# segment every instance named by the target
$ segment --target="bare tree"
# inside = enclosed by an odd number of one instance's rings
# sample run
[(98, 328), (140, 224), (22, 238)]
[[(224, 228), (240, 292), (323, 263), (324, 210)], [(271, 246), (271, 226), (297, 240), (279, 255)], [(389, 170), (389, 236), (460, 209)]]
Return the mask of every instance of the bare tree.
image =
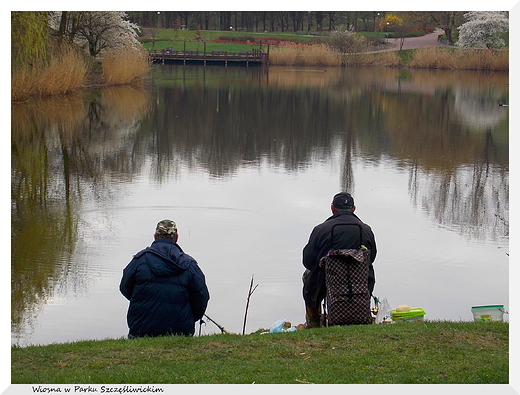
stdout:
[(461, 25), (464, 19), (463, 18), (464, 12), (458, 11), (435, 11), (430, 13), (430, 16), (435, 24), (439, 27), (443, 29), (446, 35), (448, 43), (453, 43), (452, 33), (453, 29), (454, 29)]

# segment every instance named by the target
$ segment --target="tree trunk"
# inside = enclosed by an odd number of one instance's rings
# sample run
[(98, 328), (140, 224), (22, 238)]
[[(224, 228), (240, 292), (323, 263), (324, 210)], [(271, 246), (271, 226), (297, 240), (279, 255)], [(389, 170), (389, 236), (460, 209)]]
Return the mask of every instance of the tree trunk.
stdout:
[(447, 39), (447, 44), (453, 44), (452, 35), (452, 29), (447, 27), (443, 28), (443, 29), (446, 35)]
[(323, 12), (321, 11), (316, 11), (315, 14), (315, 16), (317, 24), (317, 31), (322, 31), (323, 29), (323, 25), (322, 27), (323, 21)]
[(68, 12), (66, 11), (62, 11), (62, 12), (58, 34), (59, 37), (63, 37), (64, 36), (66, 31), (67, 21)]

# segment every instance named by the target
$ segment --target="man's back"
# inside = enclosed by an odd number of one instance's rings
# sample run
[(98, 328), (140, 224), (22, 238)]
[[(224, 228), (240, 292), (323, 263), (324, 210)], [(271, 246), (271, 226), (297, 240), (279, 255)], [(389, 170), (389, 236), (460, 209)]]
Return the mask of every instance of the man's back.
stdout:
[[(371, 261), (373, 262), (377, 253), (376, 249), (375, 238), (369, 225), (365, 224), (353, 213), (345, 212), (336, 214), (330, 217), (321, 224), (316, 226), (311, 233), (309, 240), (303, 251), (303, 265), (310, 270), (314, 269), (318, 264), (320, 259), (327, 254), (330, 249), (345, 249), (358, 248), (364, 244), (371, 252)], [(360, 234), (358, 225), (362, 227), (362, 240), (360, 240)]]
[[(136, 254), (124, 270), (120, 285), (120, 291), (130, 302), (127, 317), (130, 337), (145, 336), (155, 336), (173, 334), (193, 335), (194, 331), (194, 323), (204, 315), (209, 299), (209, 295), (204, 276), (196, 261), (190, 256), (184, 253), (177, 243), (177, 235), (175, 223), (169, 220), (159, 222), (157, 230), (155, 240), (150, 246)], [(169, 237), (167, 232), (173, 233), (174, 237)]]
[[(303, 251), (303, 264), (306, 270), (303, 276), (303, 296), (306, 308), (306, 327), (315, 327), (320, 325), (321, 304), (326, 294), (325, 268), (319, 264), (321, 259), (331, 250), (340, 250), (359, 249), (363, 244), (370, 252), (370, 260), (368, 264), (368, 289), (371, 294), (375, 284), (375, 275), (372, 263), (375, 259), (377, 251), (374, 235), (369, 225), (363, 223), (354, 213), (356, 209), (353, 198), (348, 192), (340, 192), (334, 196), (331, 205), (332, 216), (328, 218), (321, 224), (315, 226)], [(360, 236), (360, 226), (362, 235)]]

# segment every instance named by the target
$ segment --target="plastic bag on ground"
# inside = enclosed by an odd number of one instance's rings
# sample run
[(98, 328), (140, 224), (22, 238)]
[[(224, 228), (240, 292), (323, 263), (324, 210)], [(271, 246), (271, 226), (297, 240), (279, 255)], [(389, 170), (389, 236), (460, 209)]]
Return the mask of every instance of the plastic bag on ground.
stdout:
[(388, 298), (384, 298), (380, 303), (378, 312), (375, 318), (375, 322), (376, 324), (380, 324), (386, 322), (391, 322), (392, 320), (392, 309), (387, 299)]
[(270, 328), (270, 333), (288, 332), (297, 330), (296, 329), (296, 328), (291, 326), (291, 323), (289, 322), (285, 319), (281, 319), (272, 324)]

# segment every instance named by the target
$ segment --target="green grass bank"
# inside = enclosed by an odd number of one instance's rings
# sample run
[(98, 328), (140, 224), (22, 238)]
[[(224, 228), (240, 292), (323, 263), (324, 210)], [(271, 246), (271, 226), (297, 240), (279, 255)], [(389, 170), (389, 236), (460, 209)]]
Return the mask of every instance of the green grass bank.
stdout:
[(323, 328), (284, 333), (264, 334), (259, 331), (249, 335), (220, 334), (197, 337), (170, 337), (89, 341), (41, 346), (12, 347), (12, 384), (227, 384), (296, 384), (301, 383), (334, 384), (509, 384), (509, 324), (502, 322), (449, 322), (426, 321), (420, 322)]

